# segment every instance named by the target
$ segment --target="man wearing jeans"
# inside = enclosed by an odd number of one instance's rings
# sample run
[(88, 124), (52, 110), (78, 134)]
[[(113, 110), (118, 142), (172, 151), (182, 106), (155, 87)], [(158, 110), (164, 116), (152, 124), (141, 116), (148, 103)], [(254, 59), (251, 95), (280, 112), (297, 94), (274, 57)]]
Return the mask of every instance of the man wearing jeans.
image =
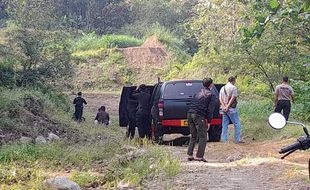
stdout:
[(238, 110), (237, 109), (237, 95), (238, 95), (236, 86), (235, 85), (236, 81), (236, 77), (229, 77), (228, 82), (226, 85), (221, 88), (220, 93), (220, 99), (221, 107), (223, 111), (222, 128), (221, 141), (223, 142), (227, 142), (228, 138), (228, 127), (230, 120), (234, 124), (235, 134), (235, 143), (244, 143), (241, 139), (241, 127)]
[[(210, 124), (208, 124), (211, 120), (213, 116), (216, 100), (215, 95), (211, 92), (210, 88), (212, 87), (213, 81), (211, 78), (205, 78), (203, 81), (204, 88), (199, 92), (195, 95), (189, 107), (188, 116), (189, 125), (191, 137), (188, 149), (188, 160), (190, 161), (194, 160), (200, 161), (207, 162), (204, 156), (207, 140), (207, 134)], [(193, 155), (194, 148), (198, 138), (199, 142), (198, 149), (195, 160)]]

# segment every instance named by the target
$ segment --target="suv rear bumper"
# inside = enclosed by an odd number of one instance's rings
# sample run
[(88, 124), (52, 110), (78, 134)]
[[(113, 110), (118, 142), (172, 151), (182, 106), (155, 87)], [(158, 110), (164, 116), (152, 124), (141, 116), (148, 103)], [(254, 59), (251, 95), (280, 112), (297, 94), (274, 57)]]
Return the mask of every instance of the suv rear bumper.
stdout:
[[(164, 127), (186, 127), (190, 126), (188, 124), (188, 120), (186, 119), (177, 119), (175, 120), (163, 120), (160, 122), (158, 122), (158, 124)], [(210, 125), (213, 126), (222, 125), (222, 119), (220, 118), (215, 118), (211, 120)]]

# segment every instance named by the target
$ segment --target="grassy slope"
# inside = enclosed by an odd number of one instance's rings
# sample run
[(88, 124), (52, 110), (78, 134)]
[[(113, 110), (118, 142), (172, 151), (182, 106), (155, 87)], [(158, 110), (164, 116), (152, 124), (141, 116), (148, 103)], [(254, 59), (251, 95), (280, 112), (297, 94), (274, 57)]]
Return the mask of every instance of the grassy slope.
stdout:
[(116, 50), (115, 47), (121, 48), (126, 47), (134, 47), (142, 45), (143, 41), (129, 36), (117, 35), (111, 35), (99, 37), (94, 34), (89, 34), (81, 38), (72, 44), (74, 63), (76, 63), (76, 75), (73, 86), (79, 89), (83, 89), (87, 88), (92, 90), (103, 89), (117, 89), (124, 85), (138, 85), (142, 83), (151, 84), (155, 83), (157, 81), (157, 77), (166, 78), (167, 72), (170, 68), (169, 64), (176, 63), (185, 63), (191, 58), (184, 49), (184, 42), (166, 29), (158, 28), (148, 34), (148, 36), (156, 36), (160, 42), (166, 46), (166, 48), (172, 56), (165, 67), (159, 67), (155, 65), (148, 65), (136, 67), (133, 67), (127, 64), (121, 53)]
[[(12, 108), (13, 105), (23, 105), (23, 97), (28, 96), (30, 94), (42, 102), (47, 118), (63, 125), (79, 134), (77, 139), (62, 139), (61, 141), (45, 145), (21, 145), (17, 143), (3, 145), (0, 149), (0, 189), (40, 189), (43, 180), (50, 177), (58, 175), (63, 175), (67, 176), (75, 181), (83, 187), (96, 186), (102, 186), (106, 188), (117, 186), (122, 180), (132, 186), (139, 187), (146, 178), (153, 177), (161, 172), (167, 175), (175, 175), (179, 169), (179, 161), (160, 148), (147, 142), (142, 144), (124, 140), (124, 131), (117, 126), (117, 117), (113, 115), (112, 120), (113, 125), (108, 128), (96, 126), (90, 121), (80, 124), (78, 124), (70, 120), (70, 114), (73, 110), (65, 112), (59, 107), (55, 106), (55, 102), (50, 95), (45, 95), (40, 92), (32, 90), (12, 90), (2, 89), (1, 93), (2, 101), (0, 105), (0, 110), (2, 113)], [(120, 162), (118, 158), (130, 151), (126, 146), (146, 149), (146, 153), (142, 156), (130, 161), (124, 161)], [(7, 117), (5, 122), (16, 124), (11, 126), (0, 124), (0, 130), (4, 127), (14, 130), (32, 130), (34, 134), (37, 129), (32, 129), (26, 126), (20, 125), (19, 117), (13, 118)], [(85, 113), (87, 116), (91, 113)], [(15, 104), (12, 102), (20, 102)], [(71, 134), (75, 138), (75, 134)], [(21, 127), (16, 128), (17, 125)]]

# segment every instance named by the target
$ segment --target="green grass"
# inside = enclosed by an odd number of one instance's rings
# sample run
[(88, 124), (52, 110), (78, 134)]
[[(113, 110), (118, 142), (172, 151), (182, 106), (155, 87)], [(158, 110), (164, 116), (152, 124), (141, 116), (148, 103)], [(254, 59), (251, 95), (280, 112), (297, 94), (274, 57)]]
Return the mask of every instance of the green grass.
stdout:
[(106, 49), (102, 48), (98, 49), (92, 50), (94, 49), (86, 50), (78, 50), (72, 54), (73, 58), (75, 58), (76, 61), (87, 61), (87, 59), (94, 58), (99, 58), (99, 59), (103, 57), (104, 57), (104, 52), (105, 54)]
[[(112, 164), (108, 174), (106, 176), (110, 182), (106, 184), (106, 187), (116, 187), (119, 182), (122, 181), (129, 184), (131, 186), (138, 187), (142, 187), (144, 181), (150, 180), (157, 175), (162, 174), (166, 177), (176, 176), (181, 170), (180, 163), (179, 159), (174, 157), (169, 153), (158, 146), (155, 146), (150, 143), (146, 141), (143, 144), (142, 148), (146, 149), (147, 153), (142, 156), (142, 157), (132, 160), (127, 163), (121, 165), (116, 163)], [(132, 144), (132, 142), (129, 143)]]
[(30, 165), (23, 164), (25, 165), (8, 164), (10, 165), (1, 165), (0, 163), (0, 189), (21, 190), (34, 190), (41, 189), (42, 182), (44, 179), (44, 174), (46, 174), (47, 170), (43, 171), (42, 167), (41, 169), (35, 166), (35, 164)]
[(103, 177), (96, 174), (91, 171), (85, 171), (81, 172), (77, 171), (73, 171), (69, 178), (73, 181), (75, 182), (82, 187), (85, 187), (91, 185), (89, 184), (100, 183), (103, 181)]
[[(302, 128), (297, 126), (291, 125), (287, 125), (284, 129), (280, 130), (275, 130), (269, 126), (268, 121), (268, 116), (273, 112), (274, 108), (271, 101), (265, 100), (247, 100), (245, 101), (240, 101), (238, 105), (240, 113), (240, 117), (242, 125), (243, 135), (246, 139), (251, 139), (260, 141), (267, 140), (287, 138), (295, 137), (299, 137), (304, 135)], [(294, 113), (292, 113), (290, 120), (294, 120)]]
[(98, 36), (94, 33), (90, 33), (90, 34), (85, 35), (72, 43), (72, 48), (73, 52), (96, 50), (111, 48), (115, 48), (116, 47), (120, 48), (133, 47), (142, 45), (143, 41), (144, 40), (137, 39), (131, 36), (125, 35), (108, 35)]
[(87, 166), (94, 161), (103, 159), (107, 160), (114, 156), (119, 150), (120, 144), (116, 142), (111, 142), (107, 141), (105, 144), (93, 143), (78, 144), (72, 145), (67, 145), (65, 142), (45, 145), (46, 146), (34, 145), (21, 145), (17, 144), (11, 145), (7, 145), (1, 148), (0, 157), (0, 162), (4, 164), (19, 163), (30, 163), (38, 161), (44, 165), (48, 165), (51, 167), (64, 167), (68, 165), (73, 165), (79, 167)]
[(124, 172), (125, 180), (134, 185), (139, 185), (143, 179), (147, 178), (150, 174), (155, 174), (164, 173), (168, 176), (175, 176), (180, 170), (180, 164), (178, 159), (174, 158), (168, 153), (157, 147), (152, 147), (149, 152), (148, 154), (143, 157), (130, 162)]
[[(136, 143), (131, 141), (125, 141), (121, 140), (124, 134), (120, 129), (113, 126), (108, 128), (96, 127), (88, 127), (93, 124), (87, 123), (84, 125), (74, 126), (80, 128), (82, 133), (87, 133), (89, 136), (88, 142), (83, 142), (76, 144), (68, 144), (64, 141), (57, 143), (42, 145), (26, 145), (14, 144), (3, 146), (0, 150), (0, 174), (2, 186), (0, 188), (19, 189), (36, 189), (41, 185), (42, 181), (54, 173), (61, 171), (65, 168), (72, 168), (70, 178), (76, 182), (82, 187), (86, 187), (92, 184), (105, 184), (105, 187), (115, 187), (122, 179), (135, 187), (141, 186), (141, 182), (161, 173), (167, 176), (175, 176), (180, 170), (180, 164), (178, 159), (171, 156), (168, 152), (164, 151), (161, 147), (155, 146), (148, 142), (140, 147), (140, 143)], [(119, 162), (117, 155), (121, 155), (127, 153), (121, 147), (126, 145), (143, 148), (147, 151), (144, 155), (128, 162)], [(93, 138), (106, 134), (109, 139), (102, 140), (94, 140)], [(96, 169), (104, 169), (105, 173), (98, 173)], [(95, 164), (102, 162), (106, 168), (105, 170), (102, 165)], [(118, 135), (118, 139), (114, 139), (116, 134)]]
[[(62, 125), (59, 121), (59, 119), (67, 115), (66, 113), (70, 112), (71, 105), (69, 101), (68, 97), (60, 93), (54, 91), (50, 91), (46, 89), (22, 88), (14, 88), (12, 89), (0, 88), (0, 130), (4, 131), (9, 134), (11, 130), (13, 135), (23, 134), (26, 135), (34, 135), (38, 132), (34, 130), (35, 128), (30, 129), (26, 126), (32, 126), (31, 119), (38, 120), (47, 121), (43, 118), (46, 117), (51, 120), (46, 122), (50, 124), (55, 123)], [(31, 110), (34, 114), (32, 114), (28, 111)], [(26, 108), (30, 106), (32, 108)]]
[(61, 93), (41, 88), (33, 89), (35, 88), (17, 88), (11, 89), (1, 88), (0, 86), (0, 111), (10, 111), (11, 109), (15, 109), (23, 106), (24, 104), (24, 100), (27, 98), (31, 98), (41, 103), (44, 108), (46, 108), (47, 113), (48, 112), (53, 110), (58, 111), (67, 111), (70, 106), (70, 104), (68, 101), (68, 97), (64, 95)]

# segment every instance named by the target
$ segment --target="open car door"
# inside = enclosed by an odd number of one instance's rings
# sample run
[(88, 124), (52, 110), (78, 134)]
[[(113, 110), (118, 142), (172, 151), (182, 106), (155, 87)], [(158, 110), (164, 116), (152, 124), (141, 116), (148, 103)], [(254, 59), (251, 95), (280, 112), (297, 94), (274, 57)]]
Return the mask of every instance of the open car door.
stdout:
[[(136, 101), (132, 95), (132, 94), (137, 88), (137, 86), (132, 86), (128, 87), (123, 87), (121, 95), (121, 97), (119, 105), (119, 126), (122, 127), (127, 127), (129, 122), (129, 115), (131, 112), (131, 110), (136, 110), (138, 105), (137, 100)], [(150, 90), (151, 95), (153, 92), (154, 86), (150, 85), (146, 87)], [(150, 99), (150, 103), (151, 105), (151, 101)], [(152, 97), (151, 98), (152, 100)], [(134, 103), (135, 102), (137, 103)]]
[(123, 87), (121, 95), (121, 97), (119, 105), (119, 126), (122, 127), (127, 127), (128, 123), (129, 123), (129, 119), (127, 109), (127, 105), (131, 95), (133, 92), (137, 87), (135, 86), (131, 86), (129, 87)]

